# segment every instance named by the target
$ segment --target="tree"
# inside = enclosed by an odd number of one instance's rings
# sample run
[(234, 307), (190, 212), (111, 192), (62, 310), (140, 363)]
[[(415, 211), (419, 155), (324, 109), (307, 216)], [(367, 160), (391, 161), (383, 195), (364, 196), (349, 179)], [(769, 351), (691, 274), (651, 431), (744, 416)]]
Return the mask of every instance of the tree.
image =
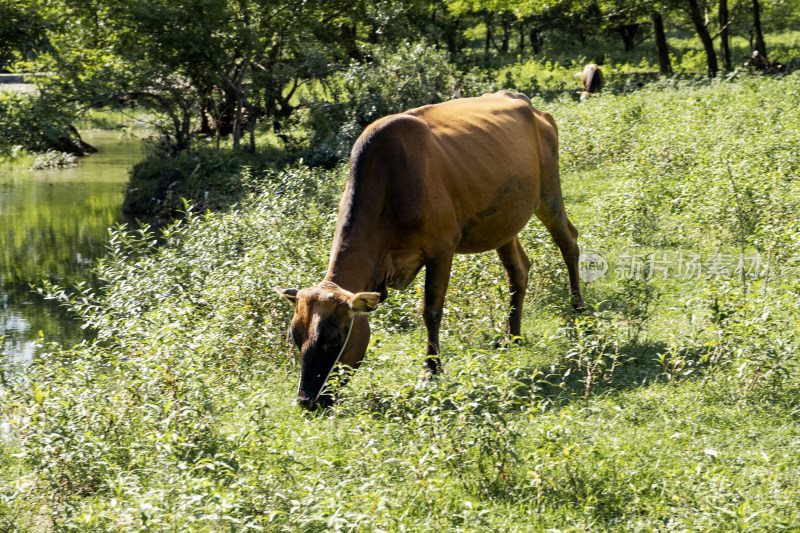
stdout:
[(723, 70), (727, 72), (733, 70), (730, 48), (729, 29), (730, 22), (728, 8), (728, 0), (719, 0), (718, 11), (719, 36), (720, 40), (720, 57)]
[(651, 17), (660, 73), (665, 76), (672, 75), (672, 69), (666, 37), (664, 29), (663, 20), (661, 13), (653, 10)]
[(162, 115), (156, 124), (162, 134), (162, 146), (169, 154), (188, 149), (197, 135), (232, 136), (237, 148), (246, 130), (251, 131), (250, 148), (255, 146), (254, 130), (258, 122), (270, 121), (275, 127), (294, 113), (293, 97), (301, 83), (324, 77), (355, 50), (342, 43), (341, 33), (368, 16), (370, 3), (341, 0), (193, 0), (190, 10), (182, 0), (53, 0), (52, 9), (60, 14), (64, 23), (52, 33), (53, 51), (39, 58), (34, 66), (41, 71), (58, 73), (42, 81), (42, 91), (61, 94), (64, 100), (89, 106), (109, 103), (145, 103)]
[(753, 28), (755, 36), (755, 49), (763, 59), (767, 60), (767, 53), (762, 30), (761, 19), (761, 8), (758, 0), (752, 0), (753, 22)]
[(39, 53), (51, 49), (47, 33), (56, 25), (47, 17), (47, 13), (31, 0), (5, 0), (0, 6), (0, 69), (8, 66), (14, 61), (34, 58)]
[(623, 42), (625, 51), (631, 51), (635, 48), (637, 35), (640, 29), (648, 19), (651, 8), (648, 3), (641, 0), (603, 0), (596, 3), (592, 1), (585, 5), (587, 9), (596, 6), (599, 10), (599, 17), (603, 22), (604, 29), (619, 35)]
[(700, 39), (706, 55), (707, 69), (707, 73), (710, 78), (715, 78), (719, 70), (716, 54), (713, 44), (712, 38), (708, 30), (703, 13), (708, 9), (706, 5), (702, 11), (698, 0), (681, 0), (681, 7), (689, 16), (695, 28), (697, 34)]
[[(444, 0), (449, 14), (459, 20), (465, 19), (484, 24), (486, 32), (483, 48), (487, 56), (493, 48), (502, 53), (510, 52), (511, 37), (516, 29), (519, 39), (519, 50), (523, 52), (526, 33), (534, 54), (539, 54), (543, 45), (543, 34), (545, 29), (551, 29), (561, 22), (572, 31), (576, 28), (572, 22), (570, 8), (573, 0)], [(501, 35), (499, 45), (495, 40), (496, 31)]]

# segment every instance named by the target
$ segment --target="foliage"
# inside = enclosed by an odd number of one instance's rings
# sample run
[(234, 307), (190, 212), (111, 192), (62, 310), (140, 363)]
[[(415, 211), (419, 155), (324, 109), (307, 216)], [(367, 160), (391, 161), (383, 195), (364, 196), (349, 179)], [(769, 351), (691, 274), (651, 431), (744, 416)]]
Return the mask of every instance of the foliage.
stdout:
[(430, 104), (451, 99), (458, 88), (467, 96), (476, 96), (484, 92), (490, 85), (474, 72), (459, 72), (456, 66), (448, 62), (448, 55), (442, 51), (432, 50), (423, 44), (405, 43), (402, 47), (392, 51), (382, 48), (374, 47), (364, 50), (370, 61), (352, 61), (347, 70), (331, 79), (325, 86), (325, 91), (309, 102), (308, 127), (311, 131), (311, 160), (324, 161), (343, 159), (348, 156), (353, 143), (367, 125), (381, 117), (418, 107), (421, 103)]
[[(649, 531), (792, 530), (798, 523), (798, 457), (783, 452), (800, 438), (797, 411), (800, 388), (797, 335), (800, 222), (797, 217), (798, 113), (790, 98), (797, 85), (797, 77), (754, 79), (696, 84), (681, 82), (627, 95), (606, 95), (578, 104), (568, 98), (548, 106), (560, 127), (565, 198), (585, 249), (594, 249), (609, 261), (607, 276), (583, 287), (595, 314), (578, 318), (567, 313), (566, 275), (553, 243), (535, 220), (523, 232), (521, 239), (533, 262), (522, 344), (490, 350), (507, 310), (502, 271), (493, 253), (457, 258), (443, 322), (444, 375), (423, 381), (424, 334), (417, 311), (420, 283), (390, 297), (375, 314), (371, 348), (361, 368), (327, 412), (307, 414), (291, 404), (298, 369), (285, 335), (290, 309), (272, 286), (307, 286), (322, 279), (346, 168), (312, 169), (303, 166), (242, 176), (240, 187), (252, 194), (228, 213), (192, 214), (162, 230), (117, 228), (98, 273), (107, 283), (101, 291), (45, 286), (42, 291), (67, 303), (98, 331), (98, 341), (71, 349), (52, 346), (43, 360), (15, 375), (4, 365), (0, 516), (5, 530), (336, 530)], [(680, 276), (653, 258), (677, 257), (680, 252), (700, 254), (708, 268), (702, 275)], [(710, 270), (713, 253), (762, 257), (757, 269)]]
[(259, 173), (270, 166), (270, 161), (261, 154), (198, 147), (190, 152), (184, 152), (173, 157), (167, 157), (153, 149), (142, 162), (136, 164), (131, 172), (130, 185), (125, 194), (122, 211), (130, 220), (137, 219), (166, 224), (179, 217), (185, 208), (184, 200), (190, 200), (197, 211), (218, 210), (229, 207), (246, 194), (241, 177), (244, 168)]
[(300, 85), (324, 78), (356, 50), (350, 18), (381, 31), (374, 10), (327, 0), (291, 3), (268, 0), (229, 1), (209, 0), (194, 3), (188, 11), (182, 2), (167, 0), (146, 1), (104, 1), (87, 4), (55, 1), (48, 9), (68, 18), (53, 34), (55, 51), (25, 65), (32, 70), (54, 73), (40, 82), (49, 90), (92, 106), (107, 103), (146, 105), (162, 116), (154, 124), (161, 132), (161, 148), (171, 155), (190, 148), (197, 136), (232, 136), (235, 149), (248, 130), (253, 132), (259, 122), (279, 126), (295, 112), (293, 96)]
[(556, 62), (532, 60), (524, 63), (519, 63), (498, 70), (498, 85), (505, 88), (512, 88), (527, 95), (550, 99), (569, 93), (570, 89), (580, 88), (580, 80), (576, 70), (563, 67)]
[(43, 14), (36, 2), (29, 0), (7, 0), (0, 8), (0, 70), (18, 59), (28, 59), (40, 52), (50, 50), (51, 46), (47, 34), (54, 26)]
[(80, 139), (71, 127), (75, 111), (57, 100), (42, 96), (36, 96), (7, 92), (0, 92), (0, 130), (4, 133), (0, 139), (0, 151), (9, 152), (17, 146), (22, 146), (27, 150), (41, 152), (74, 144)]
[(36, 157), (31, 168), (34, 170), (39, 170), (49, 168), (62, 168), (76, 166), (75, 162), (76, 158), (73, 154), (66, 153), (53, 150), (48, 150), (48, 151)]
[[(470, 96), (491, 88), (508, 88), (552, 98), (575, 91), (578, 83), (572, 75), (591, 60), (605, 67), (608, 90), (616, 92), (657, 78), (656, 55), (649, 29), (651, 13), (662, 13), (671, 31), (669, 49), (677, 76), (697, 77), (716, 56), (711, 37), (718, 4), (691, 0), (669, 2), (552, 0), (537, 2), (439, 0), (435, 2), (369, 0), (345, 3), (334, 0), (287, 2), (272, 0), (204, 0), (192, 3), (192, 10), (177, 0), (71, 2), (63, 0), (44, 3), (27, 0), (14, 0), (0, 11), (0, 62), (19, 72), (33, 72), (41, 100), (36, 99), (35, 119), (21, 128), (14, 112), (0, 108), (1, 152), (20, 144), (33, 151), (52, 149), (80, 154), (84, 150), (69, 125), (99, 105), (146, 107), (161, 151), (170, 156), (193, 148), (200, 139), (213, 140), (216, 150), (227, 137), (233, 150), (263, 151), (265, 142), (291, 149), (293, 155), (330, 165), (343, 158), (357, 133), (372, 118), (449, 98), (457, 86)], [(796, 0), (765, 4), (762, 17), (772, 57), (791, 70), (799, 65), (795, 44), (785, 45), (797, 18)], [(754, 18), (748, 5), (731, 5), (732, 61), (728, 75), (734, 76), (753, 51)], [(687, 39), (691, 21), (703, 39)], [(477, 66), (492, 69), (478, 74)]]

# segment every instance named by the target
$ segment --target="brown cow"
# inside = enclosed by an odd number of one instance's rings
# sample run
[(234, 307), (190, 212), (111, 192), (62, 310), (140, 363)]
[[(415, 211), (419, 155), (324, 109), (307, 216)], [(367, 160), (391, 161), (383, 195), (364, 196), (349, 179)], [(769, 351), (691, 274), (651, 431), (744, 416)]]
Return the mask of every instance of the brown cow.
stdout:
[(549, 114), (534, 109), (526, 95), (504, 92), (426, 106), (380, 119), (366, 128), (353, 148), (348, 182), (339, 205), (339, 216), (326, 279), (316, 286), (302, 290), (275, 288), (296, 307), (289, 331), (301, 354), (301, 374), (297, 401), (308, 409), (333, 402), (329, 393), (322, 394), (331, 371), (337, 361), (356, 369), (366, 352), (370, 333), (367, 317), (387, 295), (387, 287), (403, 291), (424, 265), (426, 269), (423, 315), (428, 334), (426, 363), (432, 374), (440, 371), (439, 327), (454, 254), (481, 252), (496, 249), (505, 268), (511, 289), (511, 310), (506, 333), (513, 338), (521, 334), (521, 314), (530, 264), (517, 236), (534, 213), (543, 222), (559, 247), (567, 267), (573, 306), (581, 310), (584, 305), (579, 286), (577, 231), (568, 219), (563, 205), (558, 166), (557, 127)]
[(595, 63), (587, 64), (582, 73), (581, 79), (583, 90), (580, 94), (580, 100), (583, 101), (587, 99), (590, 95), (598, 93), (603, 85), (603, 74), (599, 67)]

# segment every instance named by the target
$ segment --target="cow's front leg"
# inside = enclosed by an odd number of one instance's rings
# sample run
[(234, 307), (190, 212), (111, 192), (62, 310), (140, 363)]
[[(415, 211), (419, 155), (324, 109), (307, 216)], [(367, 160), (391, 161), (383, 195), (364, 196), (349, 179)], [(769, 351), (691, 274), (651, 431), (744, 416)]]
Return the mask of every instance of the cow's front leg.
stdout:
[(449, 254), (435, 259), (426, 263), (425, 291), (423, 309), (423, 317), (427, 331), (426, 365), (432, 374), (440, 373), (442, 369), (440, 358), (439, 333), (443, 312), (444, 300), (449, 282), (453, 255)]

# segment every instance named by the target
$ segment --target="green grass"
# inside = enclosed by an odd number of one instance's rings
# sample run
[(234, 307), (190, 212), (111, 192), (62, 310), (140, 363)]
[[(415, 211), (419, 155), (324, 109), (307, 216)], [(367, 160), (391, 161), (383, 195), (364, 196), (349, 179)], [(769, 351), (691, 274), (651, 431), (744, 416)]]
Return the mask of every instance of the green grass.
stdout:
[[(612, 264), (606, 278), (583, 286), (595, 314), (573, 320), (568, 310), (564, 267), (550, 238), (535, 220), (521, 236), (533, 262), (522, 344), (504, 350), (488, 349), (502, 329), (507, 299), (502, 270), (494, 253), (456, 258), (443, 326), (444, 375), (436, 381), (423, 380), (424, 333), (419, 315), (420, 279), (404, 293), (393, 292), (371, 320), (374, 334), (366, 360), (331, 411), (309, 415), (292, 404), (299, 370), (285, 337), (290, 310), (271, 287), (312, 285), (324, 276), (345, 167), (324, 170), (301, 167), (242, 178), (241, 187), (253, 194), (228, 213), (193, 216), (166, 230), (159, 247), (153, 234), (120, 229), (112, 239), (110, 256), (98, 269), (108, 288), (96, 294), (45, 287), (53, 296), (67, 300), (99, 331), (100, 343), (69, 350), (52, 346), (44, 362), (15, 375), (5, 368), (0, 524), (9, 531), (215, 531), (219, 530), (312, 531), (800, 531), (800, 456), (800, 369), (798, 365), (799, 138), (796, 76), (708, 83), (673, 82), (628, 95), (607, 94), (580, 105), (568, 99), (536, 104), (554, 114), (560, 129), (563, 188), (571, 217), (580, 230), (582, 247), (600, 252)], [(633, 249), (645, 254), (760, 254), (770, 271), (746, 280), (727, 274), (628, 280), (617, 272), (621, 256)]]
[[(795, 69), (799, 66), (800, 32), (788, 30), (781, 32), (770, 32), (765, 35), (765, 41), (768, 57), (774, 61), (779, 61)], [(696, 70), (699, 75), (705, 73), (705, 58), (699, 38), (692, 34), (684, 34), (679, 32), (669, 36), (668, 45), (678, 62), (683, 61), (687, 63), (686, 69), (690, 63), (697, 62)], [(731, 40), (731, 49), (734, 68), (743, 68), (744, 63), (751, 58), (753, 50), (748, 39), (740, 35), (732, 35)], [(719, 50), (719, 44), (715, 40), (715, 49)]]
[(21, 169), (28, 169), (32, 167), (38, 154), (29, 152), (20, 147), (11, 150), (10, 152), (4, 154), (0, 154), (0, 169), (4, 170)]
[(93, 108), (87, 110), (80, 118), (76, 126), (80, 131), (97, 130), (122, 130), (130, 134), (140, 133), (144, 131), (148, 131), (152, 129), (151, 121), (155, 120), (151, 113), (139, 108), (124, 109), (116, 109), (109, 107)]
[[(140, 110), (131, 110), (123, 111), (107, 108), (89, 109), (75, 125), (78, 130), (83, 133), (94, 130), (119, 130), (128, 135), (139, 136), (146, 136), (152, 132), (150, 124), (151, 117), (147, 112)], [(44, 153), (27, 151), (23, 146), (15, 146), (0, 152), (0, 170), (28, 170), (37, 166), (37, 158), (47, 157)], [(54, 153), (51, 158), (58, 157), (58, 153)]]

